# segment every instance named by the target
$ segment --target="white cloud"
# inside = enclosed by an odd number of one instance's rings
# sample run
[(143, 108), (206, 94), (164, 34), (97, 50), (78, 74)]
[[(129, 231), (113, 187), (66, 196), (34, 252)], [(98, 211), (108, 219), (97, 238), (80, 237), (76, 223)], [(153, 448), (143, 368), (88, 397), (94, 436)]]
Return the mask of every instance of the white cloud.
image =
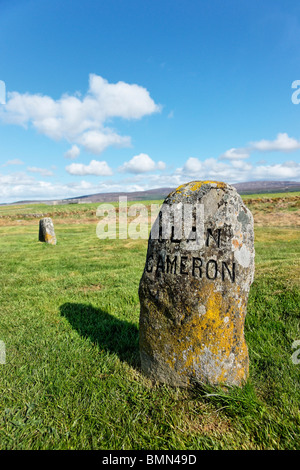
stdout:
[[(119, 168), (119, 173), (128, 173), (125, 177), (91, 183), (83, 180), (65, 183), (46, 181), (36, 179), (36, 174), (42, 177), (52, 175), (51, 170), (35, 167), (28, 167), (26, 172), (17, 172), (6, 175), (0, 175), (0, 202), (13, 202), (19, 200), (58, 199), (102, 192), (123, 191), (133, 191), (165, 187), (176, 187), (184, 183), (195, 180), (207, 180), (222, 181), (233, 184), (240, 182), (263, 180), (281, 180), (300, 181), (300, 163), (290, 160), (282, 163), (268, 164), (263, 160), (253, 163), (243, 157), (247, 152), (251, 153), (255, 147), (264, 153), (276, 149), (283, 152), (287, 152), (298, 149), (299, 143), (285, 134), (279, 134), (274, 141), (264, 141), (253, 142), (251, 147), (236, 149), (232, 148), (227, 153), (228, 158), (213, 158), (201, 159), (194, 157), (188, 158), (182, 166), (171, 173), (166, 171), (162, 172), (166, 167), (165, 163), (161, 161), (156, 162), (144, 153), (135, 156)], [(86, 175), (109, 176), (114, 174), (106, 161), (91, 160), (89, 164), (73, 163), (66, 167), (67, 172), (72, 175), (82, 176)], [(86, 134), (85, 144), (92, 150), (94, 146), (99, 147), (106, 144), (102, 139), (102, 134), (98, 135), (98, 129), (90, 129)], [(23, 164), (22, 160), (14, 159), (6, 162), (2, 167)], [(68, 151), (74, 156), (81, 150), (74, 144)], [(114, 133), (105, 129), (104, 133), (107, 139)]]
[(9, 160), (4, 164), (1, 166), (5, 167), (3, 166), (16, 165), (23, 165), (24, 163), (24, 162), (17, 158), (15, 159)]
[(190, 157), (185, 163), (183, 167), (176, 170), (175, 174), (181, 174), (186, 175), (195, 180), (198, 179), (203, 179), (202, 175), (215, 174), (220, 173), (221, 175), (223, 171), (226, 170), (229, 165), (225, 163), (219, 161), (213, 158), (209, 158), (204, 160), (200, 160), (194, 157)]
[(289, 152), (294, 151), (300, 149), (300, 142), (293, 138), (289, 137), (287, 133), (279, 133), (275, 140), (271, 141), (267, 140), (262, 140), (257, 142), (253, 142), (250, 144), (252, 149), (264, 152), (273, 151)]
[(218, 158), (221, 160), (232, 160), (230, 161), (245, 159), (249, 157), (252, 152), (257, 151), (262, 152), (266, 152), (277, 151), (285, 153), (295, 151), (300, 149), (300, 141), (296, 140), (295, 138), (289, 137), (287, 133), (278, 133), (276, 139), (272, 140), (267, 140), (263, 139), (259, 141), (251, 142), (247, 148), (232, 148), (228, 150)]
[(238, 160), (245, 159), (249, 157), (249, 152), (247, 149), (239, 148), (232, 148), (228, 150), (225, 153), (220, 156), (220, 159), (225, 160)]
[(90, 78), (90, 87), (89, 91), (96, 99), (98, 103), (100, 103), (104, 119), (115, 117), (121, 117), (127, 119), (139, 119), (146, 115), (160, 111), (161, 107), (155, 104), (150, 96), (148, 91), (144, 88), (135, 84), (130, 84), (120, 81), (115, 84), (111, 84), (100, 76), (91, 73)]
[(70, 174), (75, 175), (86, 175), (107, 176), (112, 175), (112, 171), (110, 167), (108, 165), (106, 161), (99, 161), (93, 160), (87, 165), (80, 163), (73, 163), (66, 167), (66, 171)]
[(278, 180), (293, 180), (298, 181), (300, 178), (300, 164), (293, 161), (283, 163), (268, 165), (260, 165), (253, 169), (252, 174), (253, 180), (271, 179)]
[(38, 173), (42, 176), (53, 176), (53, 171), (47, 169), (35, 167), (27, 167), (27, 171), (31, 172), (32, 173)]
[(37, 180), (34, 176), (29, 175), (25, 172), (16, 172), (9, 175), (0, 175), (0, 202), (15, 202), (19, 200), (33, 200), (62, 199), (66, 197), (77, 197), (75, 196), (86, 194), (86, 191), (93, 192), (99, 188), (86, 181), (81, 181), (77, 183), (72, 183), (66, 184), (60, 183), (46, 182), (41, 180)]
[(74, 159), (78, 158), (79, 154), (80, 154), (80, 150), (78, 146), (77, 145), (73, 145), (65, 154), (65, 158), (70, 159)]
[(6, 105), (1, 106), (0, 117), (4, 123), (21, 125), (27, 128), (30, 124), (39, 132), (54, 140), (66, 140), (74, 145), (78, 144), (83, 146), (88, 151), (100, 154), (108, 145), (129, 146), (131, 137), (121, 136), (116, 132), (105, 125), (106, 121), (117, 117), (125, 119), (139, 119), (143, 117), (160, 111), (161, 107), (155, 103), (145, 88), (135, 84), (128, 84), (122, 81), (112, 84), (101, 77), (90, 73), (89, 80), (89, 88), (87, 93), (82, 99), (77, 92), (72, 96), (65, 94), (58, 101), (48, 96), (34, 94), (13, 92), (9, 93)]
[[(243, 160), (237, 161), (220, 162), (219, 160), (212, 158), (201, 161), (195, 158), (187, 160), (182, 168), (178, 168), (172, 173), (148, 173), (146, 179), (144, 173), (133, 174), (120, 180), (112, 179), (92, 183), (84, 180), (74, 181), (70, 183), (55, 182), (39, 180), (25, 172), (16, 172), (9, 175), (0, 175), (0, 202), (13, 202), (19, 200), (58, 199), (102, 192), (123, 191), (134, 191), (165, 187), (175, 188), (182, 184), (195, 180), (207, 180), (222, 181), (232, 184), (239, 182), (262, 180), (279, 180), (300, 181), (300, 163), (291, 160), (286, 162), (270, 165), (254, 165)], [(88, 165), (71, 163), (70, 167), (77, 165), (73, 174), (81, 175), (90, 174), (91, 170), (95, 174), (101, 173), (112, 174), (106, 162), (92, 162)], [(200, 168), (199, 163), (201, 163), (201, 170), (195, 172), (195, 168)]]
[(125, 147), (130, 146), (130, 137), (125, 136), (125, 137), (120, 136), (112, 131), (107, 129), (104, 131), (94, 130), (88, 131), (82, 134), (77, 140), (78, 143), (82, 145), (89, 152), (95, 154), (99, 154), (103, 152), (108, 146)]
[(183, 170), (184, 173), (190, 173), (197, 172), (201, 171), (202, 167), (202, 163), (198, 158), (190, 157), (186, 162), (184, 165)]
[(16, 172), (9, 175), (0, 175), (0, 202), (15, 202), (21, 200), (41, 200), (62, 199), (90, 194), (94, 194), (104, 192), (136, 191), (145, 189), (144, 184), (130, 183), (125, 183), (122, 181), (117, 181), (107, 180), (94, 183), (84, 180), (75, 181), (69, 183), (55, 182), (56, 183), (36, 179), (35, 177), (24, 172)]
[(211, 180), (222, 181), (230, 183), (242, 182), (260, 180), (283, 180), (298, 181), (300, 177), (300, 164), (294, 161), (290, 161), (282, 163), (266, 165), (266, 164), (255, 166), (244, 160), (236, 160), (225, 162), (212, 158), (206, 159), (202, 161), (196, 158), (190, 157), (182, 167), (177, 169), (174, 174), (184, 180), (183, 182), (195, 180)]
[(244, 161), (245, 160), (233, 160), (231, 163), (232, 167), (236, 169), (239, 169), (245, 171), (250, 171), (252, 168), (252, 164), (249, 163)]
[(141, 153), (135, 156), (130, 160), (122, 165), (119, 169), (120, 172), (126, 172), (135, 174), (144, 173), (156, 170), (156, 169), (160, 170), (164, 170), (166, 166), (164, 162), (160, 161), (157, 163), (150, 158), (148, 154)]
[(166, 166), (165, 162), (161, 161), (158, 161), (156, 165), (156, 168), (159, 170), (163, 170), (167, 167)]

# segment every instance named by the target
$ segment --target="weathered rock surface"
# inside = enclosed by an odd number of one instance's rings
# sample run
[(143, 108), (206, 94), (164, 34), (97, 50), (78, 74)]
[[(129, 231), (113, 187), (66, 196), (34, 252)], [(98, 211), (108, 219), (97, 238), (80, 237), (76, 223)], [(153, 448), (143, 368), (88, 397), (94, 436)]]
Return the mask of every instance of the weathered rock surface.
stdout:
[[(166, 198), (150, 233), (145, 268), (139, 285), (140, 311), (140, 351), (142, 372), (152, 380), (175, 386), (189, 386), (195, 383), (221, 384), (242, 386), (247, 379), (249, 367), (248, 351), (244, 336), (244, 323), (249, 291), (254, 275), (254, 240), (253, 217), (234, 188), (224, 183), (206, 181), (189, 183), (179, 187)], [(180, 217), (180, 206), (185, 214), (192, 213), (189, 219)], [(176, 216), (164, 216), (173, 209)]]
[(39, 221), (39, 241), (48, 243), (49, 244), (56, 245), (57, 242), (54, 229), (54, 226), (51, 218), (47, 217), (43, 218)]

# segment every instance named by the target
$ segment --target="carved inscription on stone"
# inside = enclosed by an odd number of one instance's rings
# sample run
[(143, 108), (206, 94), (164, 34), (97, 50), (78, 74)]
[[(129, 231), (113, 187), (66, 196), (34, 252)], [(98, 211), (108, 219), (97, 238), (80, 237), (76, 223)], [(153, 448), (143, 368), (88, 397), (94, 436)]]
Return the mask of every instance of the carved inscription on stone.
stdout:
[(214, 182), (192, 182), (178, 188), (167, 197), (153, 226), (150, 234), (144, 271), (140, 282), (139, 293), (141, 307), (140, 316), (140, 350), (142, 371), (149, 377), (154, 380), (176, 386), (188, 386), (196, 382), (217, 384), (242, 385), (248, 377), (248, 352), (244, 337), (244, 322), (249, 290), (254, 276), (254, 244), (253, 217), (234, 188), (224, 183)]

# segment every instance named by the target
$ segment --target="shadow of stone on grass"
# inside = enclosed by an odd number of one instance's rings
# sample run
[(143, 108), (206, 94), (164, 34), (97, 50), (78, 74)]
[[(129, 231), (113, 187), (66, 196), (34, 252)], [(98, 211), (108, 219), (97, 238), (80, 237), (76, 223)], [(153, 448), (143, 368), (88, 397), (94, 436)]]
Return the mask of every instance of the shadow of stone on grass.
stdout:
[(84, 338), (88, 338), (102, 350), (117, 354), (121, 361), (125, 361), (131, 366), (138, 369), (140, 365), (138, 335), (138, 328), (133, 324), (129, 322), (115, 318), (114, 316), (99, 308), (95, 308), (91, 304), (71, 303), (66, 303), (60, 306), (61, 315), (67, 319), (72, 327)]

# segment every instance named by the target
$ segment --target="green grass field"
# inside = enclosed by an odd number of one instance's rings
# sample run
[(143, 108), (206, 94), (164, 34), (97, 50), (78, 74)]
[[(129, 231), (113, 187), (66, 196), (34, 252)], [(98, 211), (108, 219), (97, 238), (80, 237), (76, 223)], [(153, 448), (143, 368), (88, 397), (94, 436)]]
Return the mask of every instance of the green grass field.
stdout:
[[(188, 390), (176, 389), (151, 383), (140, 372), (138, 341), (139, 315), (138, 285), (144, 267), (147, 240), (99, 240), (96, 235), (97, 218), (95, 214), (97, 204), (58, 206), (33, 205), (0, 207), (1, 287), (0, 338), (6, 345), (6, 364), (0, 364), (0, 449), (93, 449), (116, 450), (281, 449), (300, 449), (300, 357), (292, 344), (300, 338), (299, 256), (300, 252), (299, 221), (299, 194), (285, 195), (283, 206), (267, 203), (262, 195), (245, 198), (258, 221), (255, 226), (256, 242), (256, 272), (249, 299), (245, 330), (250, 359), (250, 377), (244, 388), (226, 391), (210, 387)], [(39, 214), (52, 216), (58, 241), (55, 247), (38, 242), (38, 226)], [(277, 219), (277, 209), (282, 217)]]

